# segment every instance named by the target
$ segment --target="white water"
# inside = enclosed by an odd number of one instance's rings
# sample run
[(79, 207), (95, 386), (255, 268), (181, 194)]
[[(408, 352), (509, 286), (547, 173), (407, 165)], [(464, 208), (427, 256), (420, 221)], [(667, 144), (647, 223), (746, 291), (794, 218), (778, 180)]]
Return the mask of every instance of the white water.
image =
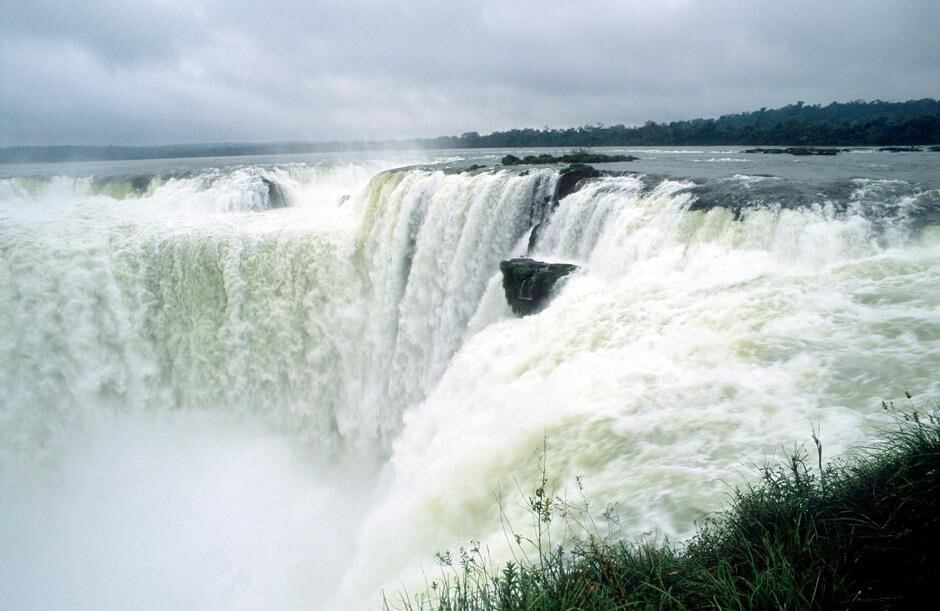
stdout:
[[(502, 559), (507, 550), (494, 494), (502, 489), (506, 516), (518, 529), (528, 525), (515, 487), (535, 487), (538, 449), (547, 437), (549, 470), (557, 489), (573, 491), (577, 475), (597, 508), (612, 502), (623, 520), (623, 536), (687, 536), (702, 513), (722, 507), (731, 484), (752, 473), (749, 465), (820, 430), (829, 457), (868, 437), (883, 418), (877, 402), (912, 391), (937, 397), (940, 359), (940, 231), (853, 213), (837, 215), (829, 208), (751, 211), (738, 221), (724, 209), (688, 213), (684, 182), (665, 181), (649, 190), (636, 178), (604, 178), (565, 198), (540, 236), (535, 256), (582, 265), (544, 312), (521, 320), (511, 316), (503, 298), (497, 262), (525, 250), (533, 204), (552, 192), (555, 172), (459, 174), (414, 170), (373, 175), (375, 167), (346, 166), (327, 170), (299, 166), (278, 170), (241, 169), (152, 182), (142, 195), (121, 187), (119, 200), (85, 180), (0, 181), (0, 533), (0, 608), (362, 608), (383, 588), (421, 584), (436, 552), (478, 538)], [(267, 212), (262, 175), (281, 184), (291, 207)], [(868, 197), (873, 185), (859, 184), (859, 198)]]

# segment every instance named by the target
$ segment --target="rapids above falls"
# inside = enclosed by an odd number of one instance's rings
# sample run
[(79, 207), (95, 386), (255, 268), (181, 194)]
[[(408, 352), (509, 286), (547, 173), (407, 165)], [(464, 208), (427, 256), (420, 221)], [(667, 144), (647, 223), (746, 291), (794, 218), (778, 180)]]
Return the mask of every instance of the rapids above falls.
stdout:
[[(752, 170), (700, 177), (616, 166), (555, 201), (558, 167), (460, 170), (469, 158), (397, 168), (393, 161), (247, 163), (233, 167), (149, 168), (114, 176), (22, 175), (0, 178), (0, 537), (0, 608), (361, 608), (383, 588), (420, 584), (435, 552), (479, 539), (498, 561), (507, 554), (503, 524), (528, 525), (518, 491), (538, 481), (538, 449), (547, 444), (547, 468), (556, 490), (574, 492), (576, 477), (595, 506), (615, 508), (623, 537), (683, 537), (763, 460), (819, 431), (831, 458), (872, 437), (885, 422), (881, 399), (940, 395), (940, 196), (934, 184), (846, 170), (820, 186), (803, 178)], [(499, 262), (521, 256), (578, 266), (540, 312), (520, 319), (506, 303)]]

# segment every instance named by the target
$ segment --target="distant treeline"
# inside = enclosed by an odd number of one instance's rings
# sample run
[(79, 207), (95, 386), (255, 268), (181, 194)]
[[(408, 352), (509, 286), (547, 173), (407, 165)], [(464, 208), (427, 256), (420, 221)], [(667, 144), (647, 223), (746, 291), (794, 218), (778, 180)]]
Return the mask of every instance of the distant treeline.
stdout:
[(66, 146), (10, 147), (0, 149), (0, 162), (22, 162), (137, 159), (307, 153), (370, 150), (397, 148), (427, 148), (442, 149), (465, 148), (642, 146), (749, 145), (804, 146), (808, 145), (867, 146), (940, 144), (940, 100), (926, 98), (904, 102), (870, 101), (834, 102), (826, 106), (797, 103), (778, 108), (722, 116), (717, 119), (698, 119), (661, 123), (650, 121), (638, 127), (592, 125), (563, 129), (515, 129), (482, 135), (476, 132), (427, 139), (374, 141), (261, 144), (239, 143), (174, 145), (138, 147), (112, 146)]
[(940, 100), (923, 99), (906, 102), (860, 101), (822, 105), (806, 105), (802, 102), (775, 109), (762, 108), (757, 111), (722, 116), (717, 119), (699, 119), (661, 123), (650, 121), (639, 127), (590, 125), (576, 128), (560, 129), (517, 129), (485, 135), (470, 132), (457, 137), (443, 137), (425, 141), (431, 146), (438, 148), (556, 147), (700, 145), (827, 145), (840, 146), (919, 145), (940, 143)]

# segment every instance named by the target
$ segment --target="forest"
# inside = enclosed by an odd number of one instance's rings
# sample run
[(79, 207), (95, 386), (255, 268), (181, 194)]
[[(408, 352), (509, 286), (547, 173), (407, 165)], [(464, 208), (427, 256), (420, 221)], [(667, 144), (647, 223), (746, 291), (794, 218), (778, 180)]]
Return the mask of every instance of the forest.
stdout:
[(112, 160), (308, 153), (418, 148), (441, 149), (634, 146), (761, 145), (803, 146), (814, 145), (847, 146), (902, 146), (940, 144), (940, 100), (926, 98), (904, 102), (868, 101), (808, 105), (801, 101), (779, 108), (724, 115), (716, 119), (695, 119), (663, 123), (648, 121), (641, 126), (629, 127), (621, 124), (610, 126), (599, 124), (568, 128), (514, 129), (483, 134), (473, 131), (459, 135), (421, 139), (342, 142), (228, 143), (151, 146), (23, 146), (0, 148), (0, 163)]
[(660, 123), (649, 121), (639, 127), (591, 125), (564, 129), (516, 129), (481, 135), (475, 132), (423, 141), (428, 147), (443, 148), (561, 147), (699, 145), (821, 145), (844, 146), (920, 145), (940, 143), (940, 100), (924, 99), (904, 102), (866, 101), (809, 105), (799, 102), (775, 109), (762, 108), (756, 111), (725, 115), (715, 119), (698, 119)]

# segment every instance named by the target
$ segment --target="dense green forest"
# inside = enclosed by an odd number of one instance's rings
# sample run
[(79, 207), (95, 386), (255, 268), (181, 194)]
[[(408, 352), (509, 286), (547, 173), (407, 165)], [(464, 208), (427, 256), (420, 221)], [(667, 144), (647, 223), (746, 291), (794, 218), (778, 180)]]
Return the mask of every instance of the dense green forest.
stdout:
[(717, 119), (698, 119), (665, 123), (648, 122), (639, 127), (595, 125), (564, 129), (519, 129), (482, 135), (472, 132), (456, 137), (446, 137), (429, 140), (428, 144), (436, 148), (556, 147), (697, 145), (825, 145), (852, 146), (891, 145), (919, 145), (940, 143), (940, 100), (924, 99), (909, 102), (860, 101), (819, 105), (806, 105), (800, 102), (776, 109), (763, 108), (757, 111), (722, 116)]
[(157, 146), (53, 146), (0, 148), (0, 162), (141, 159), (328, 152), (412, 148), (450, 149), (455, 148), (562, 147), (700, 145), (798, 145), (871, 146), (940, 144), (940, 100), (926, 98), (904, 102), (869, 101), (809, 105), (799, 102), (775, 109), (762, 108), (756, 111), (725, 115), (715, 119), (698, 119), (660, 123), (650, 121), (639, 127), (591, 125), (561, 129), (517, 129), (481, 134), (475, 132), (425, 139), (345, 142), (331, 142), (188, 144)]

